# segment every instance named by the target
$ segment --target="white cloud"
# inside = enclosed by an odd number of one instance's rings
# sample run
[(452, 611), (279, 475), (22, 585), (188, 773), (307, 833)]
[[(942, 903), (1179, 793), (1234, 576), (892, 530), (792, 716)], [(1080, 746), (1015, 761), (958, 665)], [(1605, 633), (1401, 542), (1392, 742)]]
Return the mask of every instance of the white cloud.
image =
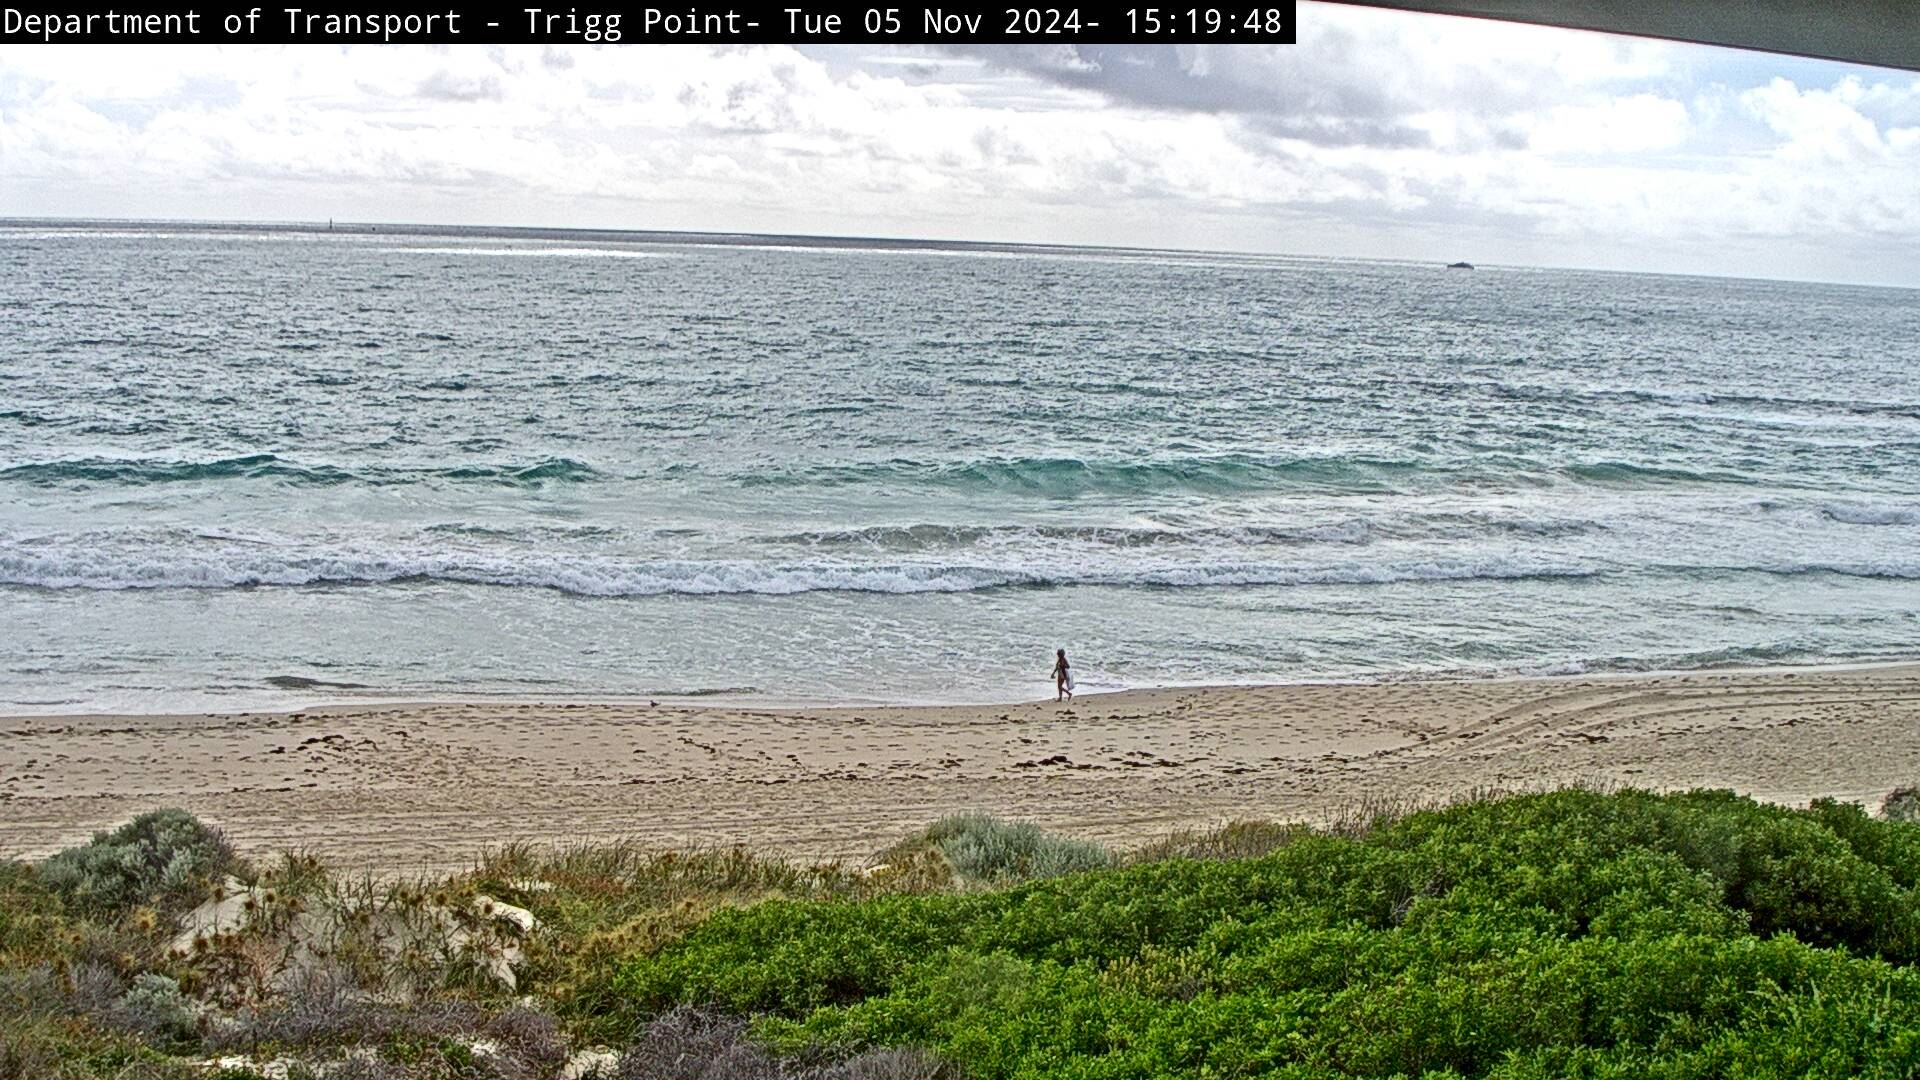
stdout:
[(1547, 154), (1623, 155), (1675, 148), (1685, 142), (1690, 126), (1687, 107), (1679, 101), (1653, 94), (1641, 93), (1588, 104), (1554, 106), (1529, 133), (1529, 148)]
[(1839, 67), (1818, 87), (1729, 68), (1722, 53), (1552, 29), (1306, 4), (1298, 47), (935, 51), (929, 49), (631, 46), (591, 48), (35, 47), (0, 49), (0, 213), (407, 220), (822, 232), (1236, 247), (1354, 254), (1562, 261), (1665, 269), (1753, 271), (1750, 241), (1770, 244), (1767, 272), (1822, 275), (1846, 264), (1910, 281), (1920, 270), (1888, 253), (1920, 237), (1920, 81)]
[(1741, 103), (1787, 141), (1780, 149), (1783, 156), (1799, 160), (1843, 163), (1881, 155), (1887, 149), (1876, 124), (1857, 109), (1865, 93), (1857, 79), (1844, 79), (1829, 90), (1802, 91), (1789, 80), (1777, 77), (1764, 86), (1742, 92)]

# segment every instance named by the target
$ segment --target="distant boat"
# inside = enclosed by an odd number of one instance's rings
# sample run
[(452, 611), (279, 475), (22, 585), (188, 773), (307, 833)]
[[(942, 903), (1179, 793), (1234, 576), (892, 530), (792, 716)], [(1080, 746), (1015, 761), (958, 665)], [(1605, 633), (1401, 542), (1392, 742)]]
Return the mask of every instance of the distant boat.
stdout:
[(1447, 265), (1447, 269), (1459, 269), (1470, 270), (1474, 269), (1473, 264), (1463, 261), (1451, 263)]

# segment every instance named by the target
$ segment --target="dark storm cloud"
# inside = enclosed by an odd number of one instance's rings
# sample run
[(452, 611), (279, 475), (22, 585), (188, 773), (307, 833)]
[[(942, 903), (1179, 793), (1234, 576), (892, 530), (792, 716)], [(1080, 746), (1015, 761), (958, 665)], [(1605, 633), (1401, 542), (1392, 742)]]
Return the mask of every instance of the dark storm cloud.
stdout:
[(1197, 51), (1190, 47), (1168, 45), (956, 46), (947, 51), (1069, 88), (1095, 92), (1123, 104), (1160, 110), (1242, 116), (1262, 132), (1321, 145), (1411, 147), (1428, 145), (1427, 134), (1401, 121), (1412, 103), (1397, 101), (1346, 59), (1352, 43), (1335, 32), (1308, 59), (1286, 50), (1248, 49)]
[(477, 77), (457, 76), (445, 70), (439, 70), (421, 82), (416, 89), (417, 96), (429, 99), (460, 102), (503, 99), (504, 93), (500, 80), (493, 76)]
[(1005, 46), (954, 46), (953, 52), (983, 60), (997, 68), (1034, 75), (1063, 86), (1097, 92), (1131, 104), (1178, 111), (1237, 112), (1270, 104), (1259, 100), (1267, 95), (1237, 84), (1234, 80), (1195, 73), (1175, 45)]
[(1322, 146), (1339, 147), (1356, 145), (1397, 149), (1411, 149), (1432, 146), (1432, 138), (1425, 132), (1393, 121), (1320, 116), (1290, 116), (1256, 115), (1248, 118), (1248, 123), (1255, 130), (1273, 137), (1295, 139)]

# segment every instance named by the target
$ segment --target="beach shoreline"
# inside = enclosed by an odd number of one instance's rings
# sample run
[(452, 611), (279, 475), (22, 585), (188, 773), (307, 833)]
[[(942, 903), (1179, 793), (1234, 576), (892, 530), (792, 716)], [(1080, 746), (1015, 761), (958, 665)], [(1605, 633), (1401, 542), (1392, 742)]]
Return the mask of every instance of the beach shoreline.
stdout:
[(180, 806), (225, 829), (242, 851), (257, 858), (295, 849), (385, 874), (462, 869), (482, 850), (515, 841), (543, 844), (632, 840), (663, 847), (744, 844), (797, 859), (861, 860), (943, 814), (979, 810), (1122, 846), (1235, 819), (1328, 820), (1362, 803), (1441, 801), (1482, 790), (1592, 784), (1671, 789), (1718, 786), (1783, 804), (1830, 796), (1876, 806), (1890, 789), (1920, 781), (1920, 663), (1677, 672), (1165, 687), (1011, 704), (811, 707), (628, 700), (342, 702), (276, 712), (9, 716), (0, 725), (0, 856), (35, 859), (156, 806)]
[[(389, 691), (352, 686), (341, 689), (366, 689), (366, 694), (316, 692), (311, 698), (279, 696), (220, 701), (218, 707), (101, 708), (76, 710), (0, 708), (0, 726), (15, 721), (81, 720), (107, 718), (262, 717), (329, 711), (416, 708), (456, 705), (519, 706), (587, 705), (613, 707), (668, 706), (700, 710), (746, 710), (803, 713), (859, 709), (983, 709), (1042, 703), (1053, 685), (1051, 677), (1027, 680), (1044, 691), (1035, 697), (975, 697), (962, 700), (907, 698), (812, 697), (710, 690), (689, 694), (586, 690), (570, 692), (452, 693)], [(1140, 693), (1379, 685), (1630, 680), (1706, 675), (1790, 675), (1920, 668), (1920, 654), (1895, 657), (1644, 669), (1604, 668), (1574, 670), (1475, 668), (1305, 676), (1293, 679), (1223, 680), (1116, 685), (1082, 680), (1080, 699)]]

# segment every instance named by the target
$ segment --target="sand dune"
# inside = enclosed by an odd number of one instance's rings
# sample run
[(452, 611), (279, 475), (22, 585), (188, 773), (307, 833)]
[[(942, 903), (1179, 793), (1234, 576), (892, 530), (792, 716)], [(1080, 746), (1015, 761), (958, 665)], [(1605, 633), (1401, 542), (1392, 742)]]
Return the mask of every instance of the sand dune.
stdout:
[(1826, 795), (1874, 804), (1895, 786), (1920, 782), (1920, 664), (1892, 667), (1608, 678), (1157, 689), (1019, 705), (788, 710), (610, 704), (436, 703), (318, 708), (287, 714), (31, 717), (0, 720), (0, 856), (39, 857), (150, 807), (178, 805), (224, 827), (246, 854), (305, 848), (342, 864), (390, 872), (461, 867), (478, 850), (509, 841), (564, 842), (628, 837), (665, 845), (746, 843), (804, 858), (861, 858), (943, 813), (978, 809), (1122, 844), (1236, 818), (1324, 819), (1367, 799), (1444, 798), (1483, 787), (1520, 788), (1592, 781), (1663, 789), (1713, 786), (1790, 804)]

